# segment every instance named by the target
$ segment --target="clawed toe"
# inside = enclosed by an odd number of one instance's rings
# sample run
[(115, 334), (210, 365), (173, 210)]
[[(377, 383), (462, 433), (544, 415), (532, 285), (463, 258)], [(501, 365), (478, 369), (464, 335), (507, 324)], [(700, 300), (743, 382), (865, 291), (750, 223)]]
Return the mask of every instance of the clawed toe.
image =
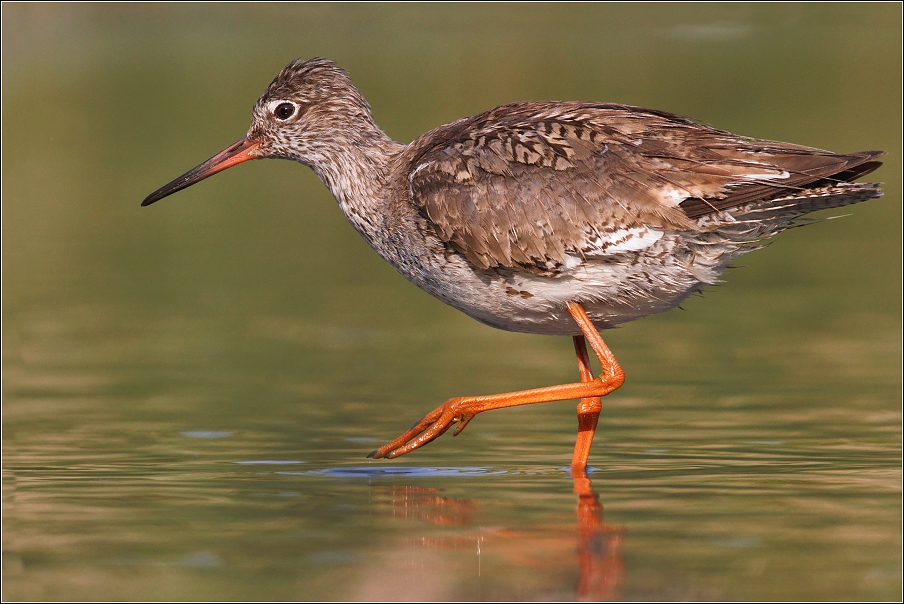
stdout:
[(442, 435), (453, 425), (458, 422), (458, 426), (454, 433), (457, 436), (474, 416), (457, 414), (453, 410), (452, 405), (458, 399), (451, 399), (414, 424), (410, 429), (396, 439), (368, 454), (366, 458), (377, 459), (392, 459), (421, 447)]

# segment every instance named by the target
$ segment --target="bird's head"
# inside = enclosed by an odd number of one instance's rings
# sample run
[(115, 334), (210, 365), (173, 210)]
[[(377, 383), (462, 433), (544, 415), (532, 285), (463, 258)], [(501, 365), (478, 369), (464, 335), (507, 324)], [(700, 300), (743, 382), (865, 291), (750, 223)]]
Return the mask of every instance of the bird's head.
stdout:
[(317, 170), (326, 162), (335, 161), (338, 151), (353, 146), (375, 129), (369, 105), (351, 82), (345, 71), (339, 68), (331, 61), (320, 58), (293, 61), (280, 72), (254, 106), (251, 126), (246, 136), (229, 147), (151, 194), (142, 202), (142, 206), (148, 205), (230, 167), (249, 160), (266, 158), (287, 159), (298, 161)]

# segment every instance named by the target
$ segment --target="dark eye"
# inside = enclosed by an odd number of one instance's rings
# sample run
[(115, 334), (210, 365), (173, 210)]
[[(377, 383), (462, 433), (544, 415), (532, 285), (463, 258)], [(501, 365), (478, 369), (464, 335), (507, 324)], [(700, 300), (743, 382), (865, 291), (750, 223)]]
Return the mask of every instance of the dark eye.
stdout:
[(291, 117), (295, 112), (295, 106), (291, 103), (285, 102), (280, 104), (275, 108), (274, 113), (278, 119), (285, 120)]

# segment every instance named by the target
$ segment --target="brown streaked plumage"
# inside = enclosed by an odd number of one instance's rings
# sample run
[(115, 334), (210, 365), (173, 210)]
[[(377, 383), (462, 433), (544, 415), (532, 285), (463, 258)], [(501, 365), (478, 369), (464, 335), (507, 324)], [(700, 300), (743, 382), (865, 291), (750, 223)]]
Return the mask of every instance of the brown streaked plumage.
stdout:
[(857, 167), (877, 156), (875, 152), (839, 155), (799, 146), (743, 138), (703, 126), (679, 116), (625, 106), (608, 104), (543, 102), (506, 104), (486, 113), (442, 127), (415, 141), (405, 153), (412, 200), (434, 225), (441, 238), (482, 269), (498, 266), (543, 269), (564, 263), (566, 252), (593, 252), (592, 237), (604, 229), (641, 226), (678, 231), (695, 230), (694, 219), (714, 211), (799, 190), (817, 180)]
[[(808, 213), (880, 197), (879, 185), (849, 182), (878, 168), (881, 151), (838, 154), (802, 146), (737, 136), (673, 114), (621, 105), (584, 102), (527, 102), (510, 104), (437, 128), (405, 146), (389, 139), (374, 123), (369, 106), (344, 72), (324, 58), (293, 62), (278, 75), (254, 107), (251, 129), (244, 139), (147, 197), (145, 206), (239, 162), (260, 158), (293, 159), (311, 167), (330, 189), (349, 221), (378, 253), (417, 286), (484, 323), (506, 330), (574, 337), (581, 382), (500, 395), (450, 399), (393, 442), (372, 453), (372, 457), (395, 457), (426, 444), (457, 423), (456, 434), (479, 412), (511, 406), (579, 397), (579, 434), (572, 463), (574, 471), (584, 471), (603, 396), (621, 386), (625, 376), (597, 330), (672, 308), (704, 285), (714, 283), (729, 263)], [(587, 356), (586, 340), (602, 364), (602, 373), (594, 379)]]

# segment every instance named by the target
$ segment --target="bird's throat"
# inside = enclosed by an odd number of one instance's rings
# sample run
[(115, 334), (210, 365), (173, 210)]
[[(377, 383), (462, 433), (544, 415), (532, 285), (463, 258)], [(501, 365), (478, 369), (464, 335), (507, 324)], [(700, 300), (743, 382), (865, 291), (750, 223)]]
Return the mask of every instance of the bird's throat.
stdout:
[(393, 161), (406, 146), (394, 141), (374, 125), (372, 130), (360, 132), (351, 145), (344, 145), (325, 150), (320, 161), (312, 162), (311, 167), (333, 195), (345, 215), (360, 233), (369, 239), (371, 230), (378, 227), (377, 222), (381, 220), (388, 190), (387, 181)]

